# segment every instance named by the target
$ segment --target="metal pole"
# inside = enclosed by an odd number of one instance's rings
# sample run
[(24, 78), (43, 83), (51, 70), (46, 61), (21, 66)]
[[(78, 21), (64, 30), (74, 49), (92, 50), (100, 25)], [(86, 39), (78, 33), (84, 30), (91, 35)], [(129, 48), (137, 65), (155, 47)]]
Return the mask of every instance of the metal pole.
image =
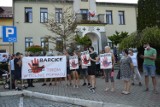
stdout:
[[(9, 57), (9, 59), (10, 67), (9, 65), (10, 71), (9, 70), (10, 77), (10, 91), (12, 88), (12, 80), (11, 67), (11, 59)], [(11, 43), (9, 41), (9, 52), (11, 56)]]

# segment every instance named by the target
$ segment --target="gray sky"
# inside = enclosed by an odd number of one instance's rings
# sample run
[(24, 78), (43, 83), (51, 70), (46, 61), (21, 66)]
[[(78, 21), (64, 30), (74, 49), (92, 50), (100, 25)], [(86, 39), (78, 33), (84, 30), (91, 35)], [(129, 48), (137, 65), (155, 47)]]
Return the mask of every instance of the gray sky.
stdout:
[[(95, 0), (98, 2), (110, 2), (123, 3), (137, 3), (138, 0)], [(12, 6), (12, 0), (0, 0), (0, 6)]]

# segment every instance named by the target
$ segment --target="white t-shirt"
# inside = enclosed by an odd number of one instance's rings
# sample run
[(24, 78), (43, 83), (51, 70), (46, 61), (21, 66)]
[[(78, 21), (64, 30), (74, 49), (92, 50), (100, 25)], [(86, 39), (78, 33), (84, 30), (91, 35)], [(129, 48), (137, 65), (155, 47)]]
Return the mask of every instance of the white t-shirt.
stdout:
[(8, 65), (12, 64), (11, 65), (11, 70), (15, 70), (14, 65), (14, 59), (10, 60), (10, 61)]
[(134, 66), (138, 66), (137, 59), (137, 53), (133, 53), (132, 57), (130, 54), (129, 57), (131, 57), (133, 65)]

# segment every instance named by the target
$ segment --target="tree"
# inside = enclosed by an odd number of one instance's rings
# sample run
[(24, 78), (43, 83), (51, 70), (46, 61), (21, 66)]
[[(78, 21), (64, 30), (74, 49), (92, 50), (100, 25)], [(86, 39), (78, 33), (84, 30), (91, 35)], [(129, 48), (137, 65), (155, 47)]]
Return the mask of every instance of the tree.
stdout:
[(138, 20), (137, 28), (138, 26), (138, 31), (141, 31), (147, 27), (152, 27), (156, 26), (160, 27), (160, 7), (159, 9), (160, 5), (160, 1), (158, 0), (139, 0), (138, 3), (138, 17), (137, 22)]
[(91, 46), (91, 42), (92, 43), (89, 37), (87, 36), (81, 37), (78, 35), (77, 34), (75, 40), (78, 45), (81, 45), (85, 47), (90, 46)]
[(54, 44), (55, 45), (57, 41), (57, 39), (63, 41), (61, 42), (64, 50), (65, 48), (66, 50), (66, 46), (67, 47), (72, 43), (74, 42), (74, 38), (75, 38), (73, 34), (74, 33), (77, 26), (77, 24), (75, 20), (75, 15), (74, 15), (71, 7), (67, 7), (63, 6), (62, 11), (61, 17), (60, 18), (58, 22), (55, 18), (55, 14), (50, 14), (50, 17), (52, 18), (48, 19), (48, 23), (43, 24), (47, 27), (47, 29), (56, 34), (57, 35), (46, 35), (46, 37), (49, 41), (49, 42)]
[(120, 43), (123, 39), (129, 36), (128, 33), (129, 32), (121, 32), (121, 33), (117, 31), (116, 31), (114, 35), (113, 33), (113, 35), (108, 37), (112, 42), (115, 46), (116, 45)]

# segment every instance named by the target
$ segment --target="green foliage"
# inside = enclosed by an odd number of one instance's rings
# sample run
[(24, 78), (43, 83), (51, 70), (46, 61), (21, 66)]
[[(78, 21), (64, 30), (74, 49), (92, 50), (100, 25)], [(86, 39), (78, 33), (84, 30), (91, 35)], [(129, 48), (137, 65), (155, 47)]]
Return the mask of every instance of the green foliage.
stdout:
[(87, 36), (81, 37), (78, 35), (76, 35), (75, 42), (76, 40), (77, 44), (84, 46), (84, 47), (89, 46), (91, 45), (91, 41), (89, 37)]
[(29, 47), (25, 50), (32, 53), (34, 53), (41, 52), (43, 49), (41, 46), (37, 45), (33, 45)]
[(140, 33), (136, 33), (138, 32), (133, 33), (129, 36), (123, 40), (122, 41), (120, 44), (120, 48), (121, 50), (123, 49), (133, 47), (131, 48), (135, 47), (137, 48), (143, 45), (143, 43), (147, 43), (146, 42), (151, 44), (151, 45), (156, 47), (160, 47), (160, 28), (156, 27), (149, 28), (147, 27), (146, 29), (142, 30), (142, 32)]
[[(141, 33), (136, 33), (138, 32), (133, 33), (129, 36), (126, 38), (121, 42), (119, 47), (121, 51), (122, 50), (128, 48), (138, 48), (138, 52), (139, 54), (138, 56), (142, 54), (145, 54), (143, 53), (144, 49), (142, 47), (144, 43), (148, 43), (157, 50), (157, 59), (156, 61), (157, 73), (160, 74), (160, 65), (159, 67), (160, 61), (160, 54), (159, 56), (160, 50), (160, 28), (156, 27), (148, 28), (148, 27), (144, 29), (144, 31), (143, 29)], [(142, 68), (141, 69), (143, 61), (142, 59), (138, 57), (138, 63), (141, 70)]]
[(137, 18), (138, 26), (138, 31), (141, 31), (147, 27), (151, 27), (156, 26), (160, 27), (160, 7), (159, 9), (160, 5), (160, 1), (158, 0), (139, 0), (138, 3), (138, 20)]
[(128, 33), (129, 32), (121, 32), (121, 33), (116, 31), (114, 35), (113, 33), (113, 35), (108, 37), (112, 42), (112, 43), (116, 45), (120, 43), (121, 43), (121, 41), (125, 38), (129, 36)]

